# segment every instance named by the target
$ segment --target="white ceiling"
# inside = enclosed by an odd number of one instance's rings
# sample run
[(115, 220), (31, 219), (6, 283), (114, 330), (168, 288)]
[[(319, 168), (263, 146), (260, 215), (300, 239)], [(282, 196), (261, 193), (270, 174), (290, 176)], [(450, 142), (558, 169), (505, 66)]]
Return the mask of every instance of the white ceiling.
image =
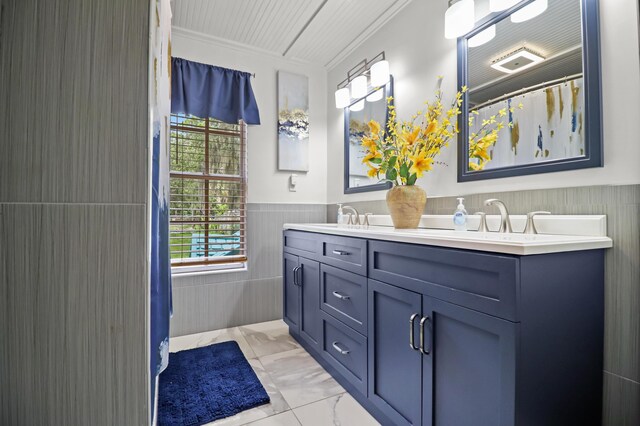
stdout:
[(201, 33), (215, 38), (289, 58), (317, 64), (330, 68), (337, 64), (351, 51), (412, 0), (173, 0), (173, 27)]

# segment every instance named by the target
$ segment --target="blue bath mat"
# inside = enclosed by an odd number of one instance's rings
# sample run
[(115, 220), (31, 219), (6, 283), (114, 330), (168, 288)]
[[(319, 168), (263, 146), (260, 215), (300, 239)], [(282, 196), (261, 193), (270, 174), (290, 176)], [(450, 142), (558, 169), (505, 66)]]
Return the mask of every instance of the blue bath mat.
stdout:
[(270, 399), (256, 375), (235, 341), (231, 341), (169, 354), (169, 366), (161, 374), (159, 380), (158, 411), (158, 425), (178, 425), (182, 426), (201, 425), (236, 414), (247, 409), (268, 403)]

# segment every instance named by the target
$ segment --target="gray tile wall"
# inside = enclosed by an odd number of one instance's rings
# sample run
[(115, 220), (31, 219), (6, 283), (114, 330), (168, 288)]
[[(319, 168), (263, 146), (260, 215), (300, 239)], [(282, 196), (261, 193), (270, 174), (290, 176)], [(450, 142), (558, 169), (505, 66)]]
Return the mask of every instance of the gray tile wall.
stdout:
[(324, 223), (326, 216), (326, 204), (251, 204), (247, 205), (248, 271), (220, 273), (192, 276), (173, 276), (173, 301), (174, 313), (171, 323), (171, 335), (176, 336), (282, 318), (282, 227), (284, 223)]
[[(512, 214), (523, 214), (529, 211), (546, 210), (559, 214), (607, 214), (608, 235), (613, 239), (613, 248), (607, 251), (605, 265), (605, 319), (604, 366), (604, 424), (608, 426), (640, 425), (640, 185), (620, 186), (601, 186), (477, 194), (465, 196), (465, 206), (470, 213), (478, 211), (492, 212), (482, 202), (488, 198), (499, 198), (505, 202)], [(425, 214), (452, 214), (457, 204), (456, 197), (428, 198)], [(371, 212), (375, 214), (388, 214), (385, 201), (349, 202), (361, 212)], [(327, 208), (327, 222), (335, 222), (337, 206), (332, 205)]]
[(147, 194), (149, 2), (123, 0), (101, 1), (71, 0), (0, 0), (0, 384), (0, 424), (5, 425), (125, 425), (142, 425), (148, 422), (147, 289)]

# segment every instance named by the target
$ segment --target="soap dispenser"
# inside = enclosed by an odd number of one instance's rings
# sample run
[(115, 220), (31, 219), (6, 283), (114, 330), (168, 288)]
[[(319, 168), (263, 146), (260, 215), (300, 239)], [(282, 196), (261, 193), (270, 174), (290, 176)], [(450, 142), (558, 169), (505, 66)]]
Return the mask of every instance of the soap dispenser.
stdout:
[(337, 216), (337, 225), (339, 226), (343, 224), (344, 220), (344, 215), (342, 207), (343, 204), (341, 203), (337, 203), (338, 207)]
[(457, 231), (467, 231), (467, 212), (463, 203), (464, 198), (460, 197), (456, 200), (458, 200), (458, 205), (456, 210), (453, 215), (454, 229)]

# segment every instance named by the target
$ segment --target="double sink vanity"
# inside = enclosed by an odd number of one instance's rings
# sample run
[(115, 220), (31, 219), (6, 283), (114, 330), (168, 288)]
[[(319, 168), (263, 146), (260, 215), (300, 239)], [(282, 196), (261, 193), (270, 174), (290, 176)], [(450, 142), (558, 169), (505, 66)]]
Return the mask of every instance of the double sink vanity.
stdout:
[[(511, 216), (514, 233), (451, 231), (451, 216), (423, 216), (419, 230), (394, 230), (388, 216), (370, 216), (368, 227), (330, 224), (285, 224), (284, 237), (284, 318), (294, 338), (383, 425), (539, 425), (600, 424), (602, 400), (604, 249), (611, 247), (604, 216), (537, 216), (538, 234), (523, 234), (527, 217)], [(487, 216), (488, 229), (498, 228), (500, 217)], [(475, 230), (481, 217), (469, 216), (470, 228)]]

